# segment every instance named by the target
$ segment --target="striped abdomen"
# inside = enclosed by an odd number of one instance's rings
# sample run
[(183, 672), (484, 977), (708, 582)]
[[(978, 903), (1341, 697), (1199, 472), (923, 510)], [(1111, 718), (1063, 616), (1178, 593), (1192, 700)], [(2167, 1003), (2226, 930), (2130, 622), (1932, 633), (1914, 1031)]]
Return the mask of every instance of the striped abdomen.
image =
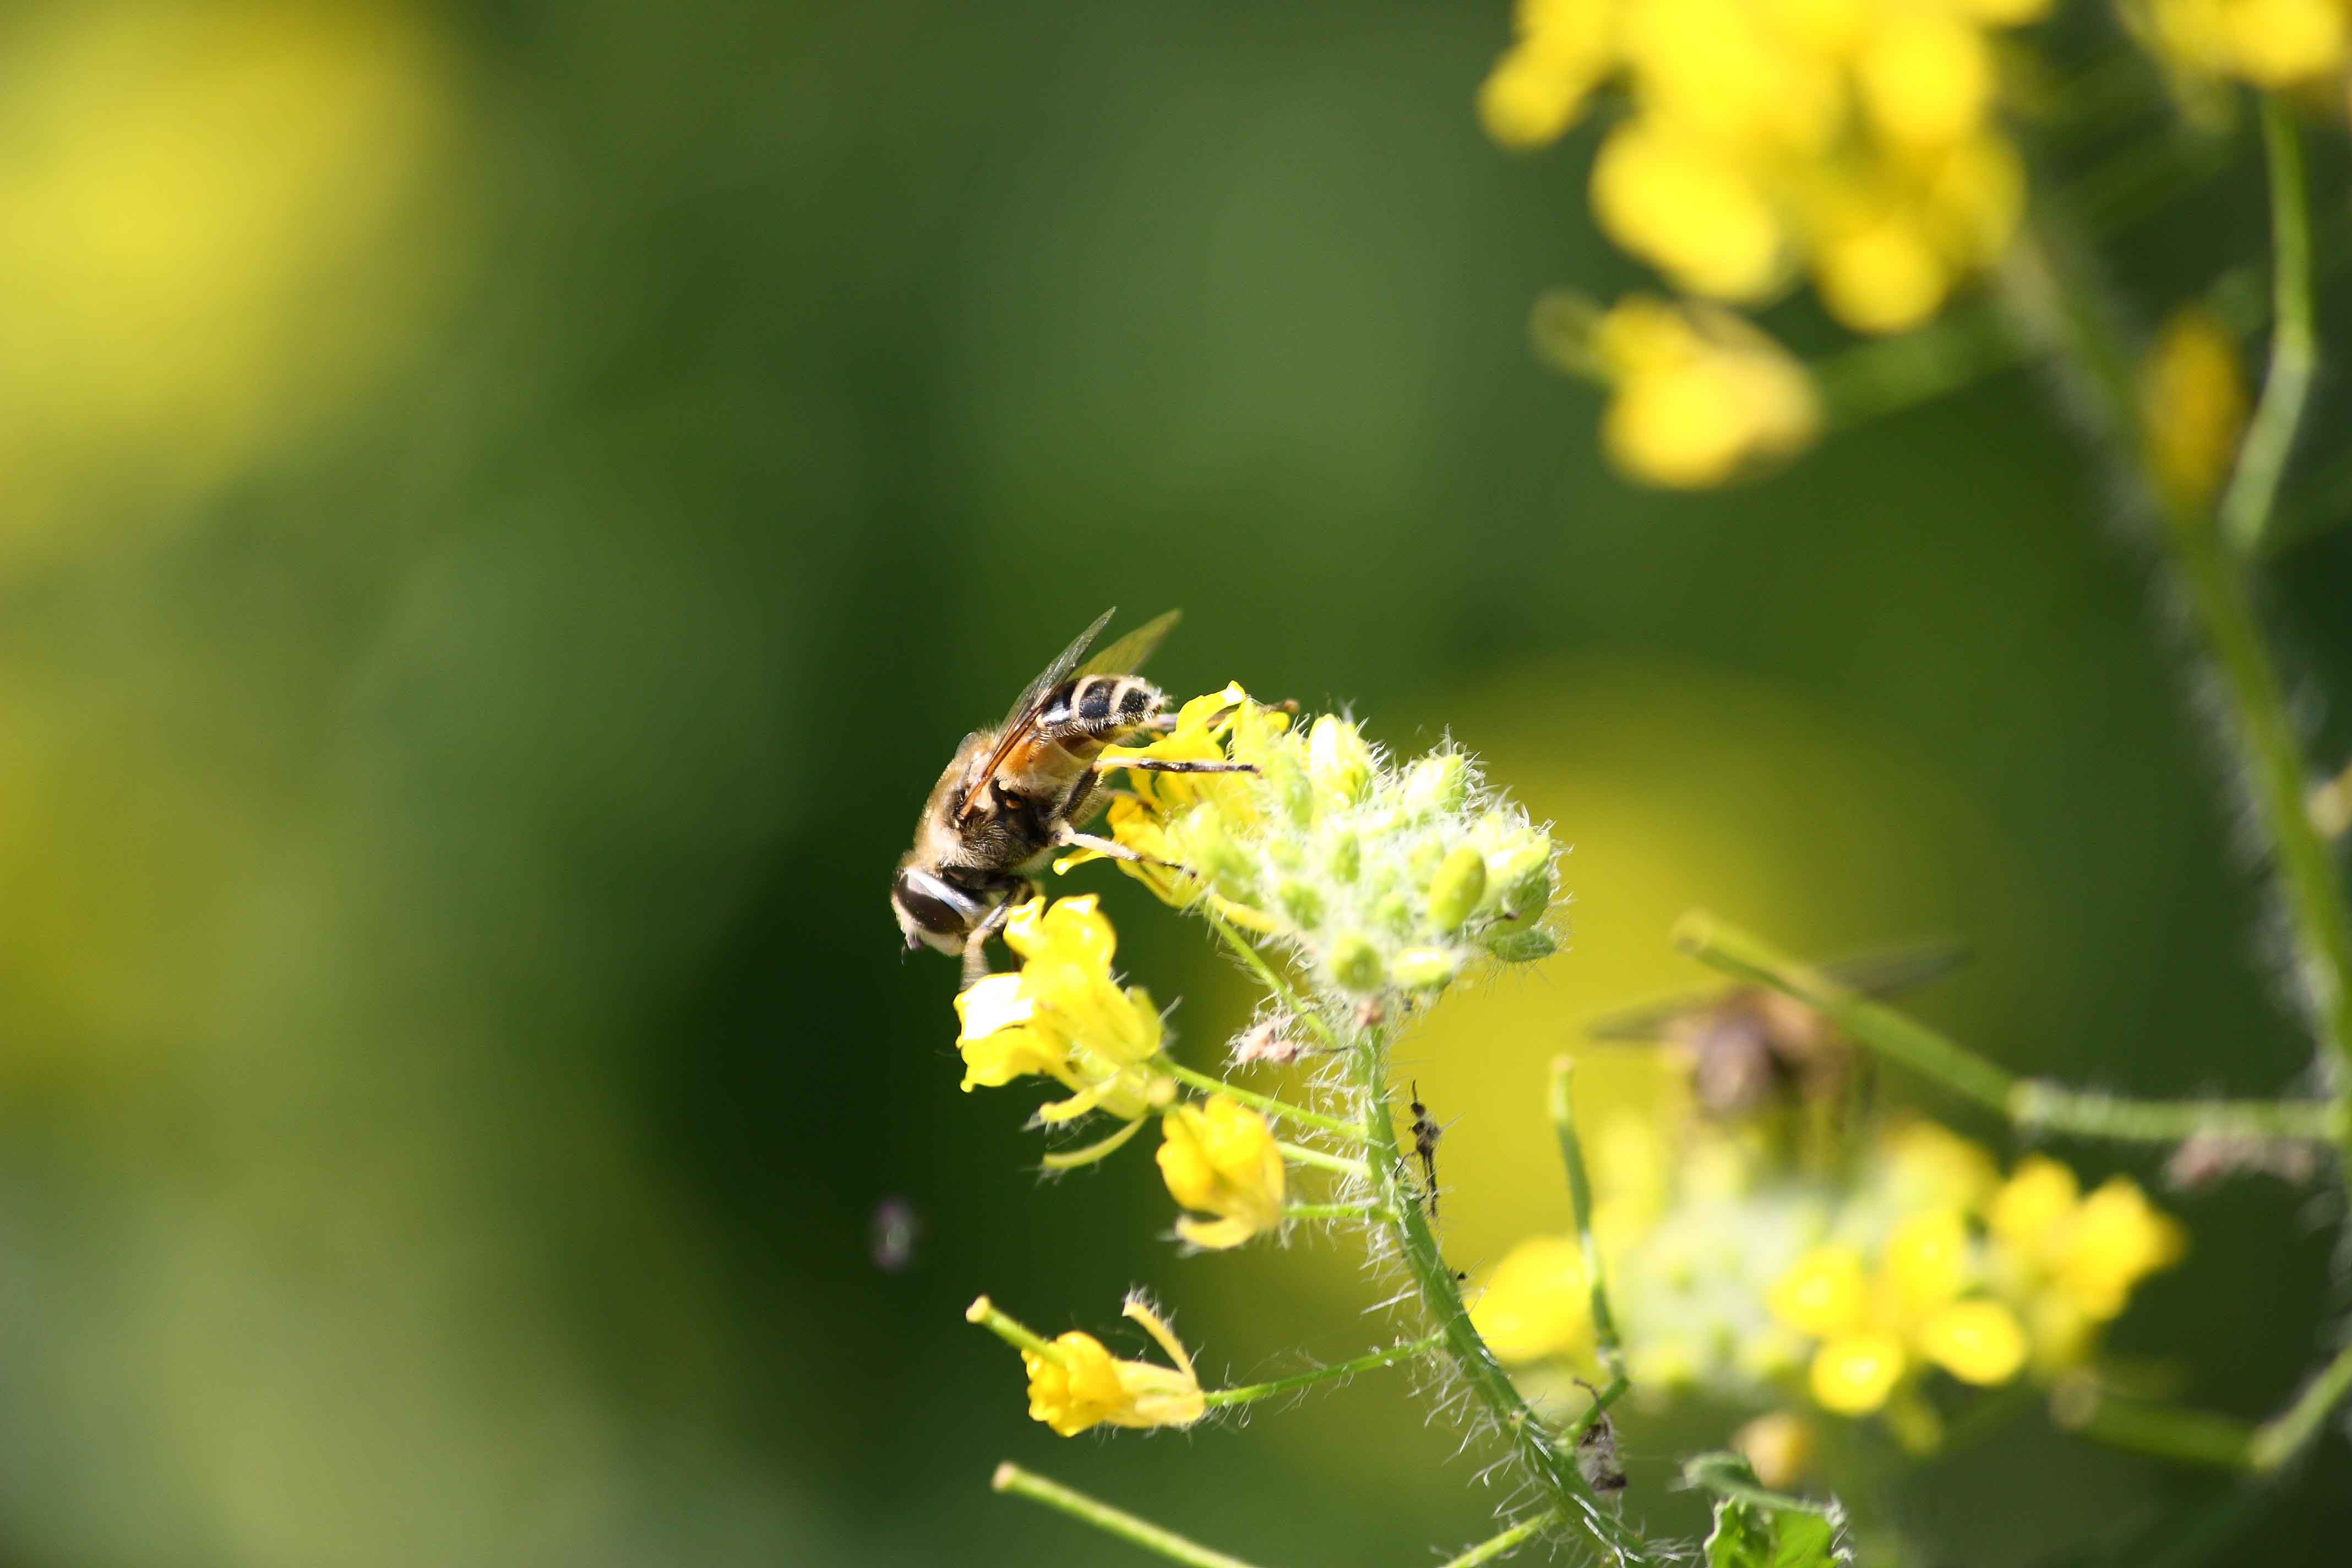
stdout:
[(997, 781), (1008, 791), (1042, 802), (1059, 803), (1087, 770), (1105, 745), (1124, 740), (1136, 729), (1157, 717), (1166, 704), (1165, 695), (1150, 682), (1130, 675), (1087, 675), (1066, 681), (1047, 692), (1028, 724), (1029, 734), (1009, 751), (997, 771)]

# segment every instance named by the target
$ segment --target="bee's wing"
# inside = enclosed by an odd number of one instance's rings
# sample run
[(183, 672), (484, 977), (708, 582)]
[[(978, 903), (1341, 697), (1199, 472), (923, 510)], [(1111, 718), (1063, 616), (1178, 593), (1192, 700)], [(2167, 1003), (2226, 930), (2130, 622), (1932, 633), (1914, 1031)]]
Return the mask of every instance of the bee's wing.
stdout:
[[(959, 809), (959, 816), (970, 816), (975, 799), (1011, 751), (1031, 731), (1043, 698), (1076, 670), (1087, 649), (1116, 612), (1115, 607), (1103, 613), (1034, 679), (1013, 703), (982, 768), (974, 775)], [(1106, 652), (1117, 653), (1141, 632), (1150, 631), (1157, 621), (1125, 638)]]
[[(1812, 966), (1817, 973), (1840, 986), (1868, 996), (1886, 996), (1939, 977), (1965, 961), (1969, 953), (1964, 943), (1936, 940), (1855, 955)], [(1587, 1037), (1599, 1041), (1640, 1042), (1660, 1040), (1675, 1021), (1721, 1005), (1735, 991), (1697, 992), (1605, 1014), (1586, 1026)]]
[(1885, 996), (1926, 984), (1953, 970), (1969, 956), (1965, 943), (1937, 939), (1855, 955), (1815, 966), (1819, 973), (1839, 984), (1867, 996)]
[(1702, 1013), (1720, 1005), (1730, 994), (1728, 990), (1687, 993), (1675, 997), (1608, 1013), (1588, 1024), (1585, 1032), (1590, 1039), (1614, 1042), (1655, 1042), (1664, 1037), (1670, 1025), (1682, 1018)]
[(1129, 633), (1088, 659), (1078, 672), (1083, 675), (1131, 673), (1139, 669), (1181, 617), (1181, 610), (1171, 610)]

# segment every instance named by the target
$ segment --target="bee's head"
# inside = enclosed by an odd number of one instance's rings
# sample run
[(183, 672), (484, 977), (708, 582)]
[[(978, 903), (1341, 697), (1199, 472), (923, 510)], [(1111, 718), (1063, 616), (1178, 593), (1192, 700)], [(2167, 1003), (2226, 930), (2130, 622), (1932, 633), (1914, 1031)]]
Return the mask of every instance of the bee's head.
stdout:
[(924, 944), (949, 954), (961, 954), (970, 932), (984, 912), (978, 901), (969, 893), (919, 868), (902, 866), (892, 883), (891, 900), (894, 913), (910, 951)]

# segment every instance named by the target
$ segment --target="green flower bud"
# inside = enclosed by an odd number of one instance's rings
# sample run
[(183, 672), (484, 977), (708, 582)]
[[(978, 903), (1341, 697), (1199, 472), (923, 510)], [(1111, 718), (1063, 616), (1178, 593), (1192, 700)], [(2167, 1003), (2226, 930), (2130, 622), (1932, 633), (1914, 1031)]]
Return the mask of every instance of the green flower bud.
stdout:
[(1296, 879), (1286, 879), (1277, 889), (1277, 898), (1294, 924), (1302, 928), (1311, 928), (1320, 923), (1324, 911), (1322, 897), (1312, 886)]
[(1328, 713), (1316, 719), (1308, 732), (1308, 775), (1317, 789), (1337, 805), (1359, 804), (1370, 791), (1374, 773), (1372, 755), (1354, 723)]
[(1410, 934), (1414, 927), (1414, 917), (1410, 900), (1401, 892), (1391, 892), (1380, 899), (1373, 907), (1373, 915), (1382, 925), (1401, 936)]
[(1295, 744), (1270, 749), (1260, 763), (1265, 782), (1295, 826), (1305, 828), (1313, 822), (1316, 803), (1314, 787), (1300, 762)]
[(1456, 955), (1445, 950), (1433, 947), (1413, 947), (1400, 952), (1390, 962), (1389, 973), (1397, 984), (1410, 989), (1436, 990), (1447, 984), (1456, 976), (1460, 966)]
[(1351, 991), (1369, 992), (1380, 988), (1383, 979), (1383, 964), (1378, 949), (1360, 933), (1349, 932), (1337, 937), (1331, 943), (1327, 958), (1327, 967), (1333, 979), (1341, 986)]
[(1438, 931), (1448, 934), (1459, 930), (1477, 907), (1487, 885), (1486, 858), (1473, 844), (1462, 843), (1444, 857), (1428, 885), (1428, 903), (1431, 924)]
[(1469, 770), (1465, 757), (1459, 752), (1440, 752), (1419, 758), (1407, 770), (1402, 786), (1406, 805), (1421, 814), (1459, 810), (1468, 797)]
[(1511, 963), (1533, 962), (1549, 956), (1559, 949), (1559, 942), (1553, 933), (1538, 926), (1529, 928), (1490, 931), (1483, 940), (1487, 952), (1502, 962)]
[(1353, 882), (1359, 875), (1361, 868), (1361, 851), (1360, 839), (1352, 833), (1343, 833), (1335, 837), (1330, 846), (1328, 863), (1330, 875), (1339, 882)]

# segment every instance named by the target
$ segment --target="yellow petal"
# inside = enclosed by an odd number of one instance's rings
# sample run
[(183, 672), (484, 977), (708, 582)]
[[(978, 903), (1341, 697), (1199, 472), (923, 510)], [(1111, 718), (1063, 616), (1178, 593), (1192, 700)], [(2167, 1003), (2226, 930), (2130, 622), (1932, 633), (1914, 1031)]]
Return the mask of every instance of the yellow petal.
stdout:
[(1943, 1308), (1922, 1327), (1917, 1342), (1921, 1353), (1961, 1381), (1981, 1386), (1998, 1385), (2015, 1376), (2028, 1353), (2025, 1335), (2014, 1314), (2003, 1304), (1985, 1299), (1955, 1302)]
[(1868, 1414), (1883, 1406), (1906, 1370), (1906, 1356), (1900, 1342), (1884, 1333), (1865, 1332), (1827, 1342), (1815, 1355), (1809, 1380), (1813, 1397), (1822, 1407), (1840, 1415), (1857, 1415)]

